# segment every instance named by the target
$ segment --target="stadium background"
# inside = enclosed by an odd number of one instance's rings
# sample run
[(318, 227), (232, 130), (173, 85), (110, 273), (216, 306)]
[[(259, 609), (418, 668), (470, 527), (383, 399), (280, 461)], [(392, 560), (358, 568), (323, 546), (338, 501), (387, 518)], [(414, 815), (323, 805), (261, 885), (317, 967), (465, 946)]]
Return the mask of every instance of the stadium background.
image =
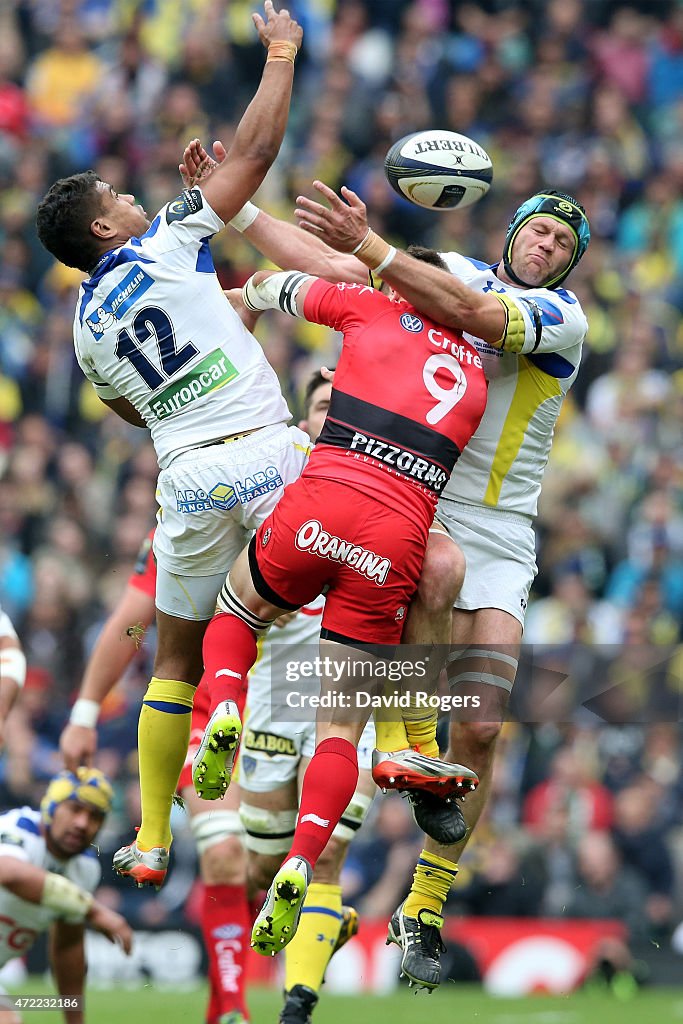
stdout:
[[(563, 694), (539, 717), (523, 699), (499, 746), (493, 796), (448, 904), (449, 914), (555, 920), (617, 916), (625, 923), (636, 974), (671, 983), (681, 974), (675, 946), (683, 950), (683, 854), (680, 704), (683, 587), (683, 5), (675, 2), (586, 0), (448, 2), (444, 0), (297, 0), (289, 6), (306, 29), (286, 141), (257, 199), (268, 211), (291, 218), (294, 198), (318, 176), (335, 188), (347, 183), (366, 199), (371, 225), (399, 244), (419, 242), (496, 261), (510, 214), (522, 199), (544, 184), (574, 192), (589, 209), (594, 240), (571, 281), (589, 317), (590, 333), (580, 376), (564, 408), (545, 481), (538, 524), (538, 574), (524, 636), (545, 674), (546, 692)], [(255, 4), (235, 0), (4, 0), (0, 12), (0, 600), (19, 630), (30, 663), (27, 684), (7, 734), (0, 774), (0, 805), (35, 804), (48, 777), (59, 767), (58, 738), (97, 632), (127, 579), (140, 543), (153, 520), (156, 459), (146, 436), (104, 412), (75, 364), (70, 321), (79, 275), (53, 263), (37, 243), (33, 223), (36, 203), (54, 177), (92, 167), (118, 190), (133, 191), (151, 213), (179, 191), (177, 167), (183, 145), (193, 136), (227, 143), (258, 80), (263, 58), (248, 17)], [(179, 810), (171, 882), (155, 897), (119, 885), (108, 869), (111, 853), (137, 820), (135, 729), (139, 698), (151, 663), (152, 636), (103, 711), (99, 765), (117, 780), (117, 808), (101, 841), (106, 897), (139, 928), (172, 929), (192, 925), (196, 894), (193, 846)], [(392, 141), (410, 131), (436, 125), (473, 135), (492, 155), (496, 177), (489, 197), (466, 212), (433, 215), (398, 199), (383, 179), (382, 158)], [(385, 799), (354, 845), (344, 875), (345, 892), (366, 918), (387, 917), (407, 887), (420, 842), (402, 801)], [(308, 372), (335, 359), (338, 341), (330, 332), (279, 317), (263, 318), (257, 332), (296, 412)], [(211, 246), (223, 286), (239, 284), (263, 262), (229, 229)], [(569, 675), (573, 683), (557, 692), (551, 680)]]

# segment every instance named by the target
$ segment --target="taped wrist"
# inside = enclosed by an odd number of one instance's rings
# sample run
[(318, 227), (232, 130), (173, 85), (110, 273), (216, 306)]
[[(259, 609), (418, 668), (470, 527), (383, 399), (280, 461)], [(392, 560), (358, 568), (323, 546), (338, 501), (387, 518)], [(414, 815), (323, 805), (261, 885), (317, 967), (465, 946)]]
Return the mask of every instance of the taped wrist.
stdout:
[(96, 701), (84, 698), (78, 698), (74, 704), (70, 714), (69, 722), (74, 725), (94, 729), (98, 720), (100, 709), (100, 704)]
[(392, 261), (396, 254), (396, 249), (369, 228), (362, 242), (351, 252), (368, 267), (372, 270), (380, 271), (385, 269)]
[(267, 53), (266, 63), (274, 61), (288, 61), (294, 64), (298, 50), (297, 46), (292, 42), (281, 40), (270, 42)]
[(41, 905), (54, 911), (60, 915), (72, 919), (84, 919), (92, 907), (94, 897), (64, 877), (51, 872), (46, 872), (45, 881), (41, 898)]
[(504, 330), (501, 336), (497, 341), (492, 343), (494, 347), (513, 353), (518, 353), (522, 351), (526, 338), (526, 323), (522, 313), (514, 301), (506, 295), (492, 292), (497, 301), (503, 306), (506, 317)]
[(248, 200), (234, 217), (228, 223), (241, 234), (248, 229), (261, 211), (259, 207)]
[(273, 274), (258, 284), (254, 282), (253, 276), (248, 279), (242, 290), (242, 298), (247, 308), (255, 312), (259, 312), (268, 309), (279, 309), (294, 316), (300, 315), (296, 303), (296, 297), (301, 286), (312, 277), (299, 272), (284, 271)]

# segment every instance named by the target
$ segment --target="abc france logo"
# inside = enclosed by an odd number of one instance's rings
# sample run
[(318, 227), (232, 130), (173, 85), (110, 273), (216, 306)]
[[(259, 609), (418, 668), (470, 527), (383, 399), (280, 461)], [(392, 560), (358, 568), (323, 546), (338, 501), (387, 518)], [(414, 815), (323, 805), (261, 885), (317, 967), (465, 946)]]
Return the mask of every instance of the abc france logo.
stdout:
[(400, 318), (400, 325), (406, 330), (412, 333), (417, 333), (423, 330), (424, 325), (420, 318), (411, 313), (404, 313)]

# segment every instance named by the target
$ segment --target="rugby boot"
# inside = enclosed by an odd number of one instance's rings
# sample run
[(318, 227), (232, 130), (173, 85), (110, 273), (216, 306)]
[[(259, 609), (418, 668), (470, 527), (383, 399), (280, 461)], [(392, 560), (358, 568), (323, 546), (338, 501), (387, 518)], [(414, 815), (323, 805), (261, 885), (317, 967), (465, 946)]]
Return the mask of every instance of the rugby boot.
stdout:
[(410, 987), (424, 988), (431, 991), (439, 985), (441, 972), (440, 956), (445, 950), (440, 934), (444, 919), (439, 915), (426, 909), (420, 910), (417, 918), (411, 918), (403, 915), (404, 902), (393, 914), (388, 927), (387, 945), (394, 943), (402, 949), (401, 976), (407, 977)]
[(222, 1015), (218, 1020), (217, 1024), (249, 1024), (248, 1020), (244, 1016), (240, 1011), (235, 1010)]
[(315, 991), (305, 985), (295, 984), (285, 995), (285, 1002), (278, 1019), (278, 1024), (311, 1024), (313, 1010), (317, 1004), (319, 997)]
[(373, 752), (372, 776), (376, 784), (384, 791), (388, 789), (409, 790), (420, 790), (444, 797), (455, 796), (464, 797), (467, 793), (476, 789), (479, 783), (477, 774), (466, 767), (423, 755), (412, 748), (389, 753), (377, 750)]
[(154, 847), (148, 851), (138, 850), (137, 841), (118, 850), (113, 857), (113, 870), (122, 877), (130, 877), (136, 884), (138, 888), (142, 888), (146, 885), (154, 886), (158, 892), (165, 880), (169, 862), (169, 850), (164, 847)]
[(252, 930), (251, 945), (261, 955), (275, 955), (289, 943), (296, 933), (304, 900), (312, 875), (312, 868), (304, 857), (290, 857), (277, 872), (268, 891), (264, 905), (257, 916)]
[(427, 791), (414, 789), (403, 791), (401, 795), (407, 797), (412, 807), (414, 818), (419, 828), (427, 835), (443, 846), (453, 845), (461, 841), (467, 835), (467, 825), (459, 805), (455, 799), (443, 799)]
[(208, 721), (201, 743), (193, 759), (193, 783), (198, 796), (206, 800), (215, 800), (224, 796), (230, 783), (242, 728), (238, 707), (233, 701), (227, 700), (219, 703)]

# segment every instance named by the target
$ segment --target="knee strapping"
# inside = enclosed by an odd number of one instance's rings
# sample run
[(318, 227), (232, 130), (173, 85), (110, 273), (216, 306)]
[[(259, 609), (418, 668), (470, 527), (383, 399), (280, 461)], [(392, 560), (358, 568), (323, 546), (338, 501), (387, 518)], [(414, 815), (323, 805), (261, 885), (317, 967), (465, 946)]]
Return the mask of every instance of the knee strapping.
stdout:
[(190, 820), (190, 826), (199, 856), (203, 855), (207, 850), (230, 837), (242, 838), (244, 832), (238, 811), (233, 810), (225, 811), (208, 811), (193, 816)]
[(373, 797), (356, 791), (332, 834), (333, 837), (341, 841), (350, 843), (360, 828), (369, 810)]
[(290, 848), (296, 825), (297, 811), (293, 809), (274, 811), (242, 803), (239, 810), (239, 814), (245, 833), (245, 847), (255, 853), (277, 855), (286, 853)]

